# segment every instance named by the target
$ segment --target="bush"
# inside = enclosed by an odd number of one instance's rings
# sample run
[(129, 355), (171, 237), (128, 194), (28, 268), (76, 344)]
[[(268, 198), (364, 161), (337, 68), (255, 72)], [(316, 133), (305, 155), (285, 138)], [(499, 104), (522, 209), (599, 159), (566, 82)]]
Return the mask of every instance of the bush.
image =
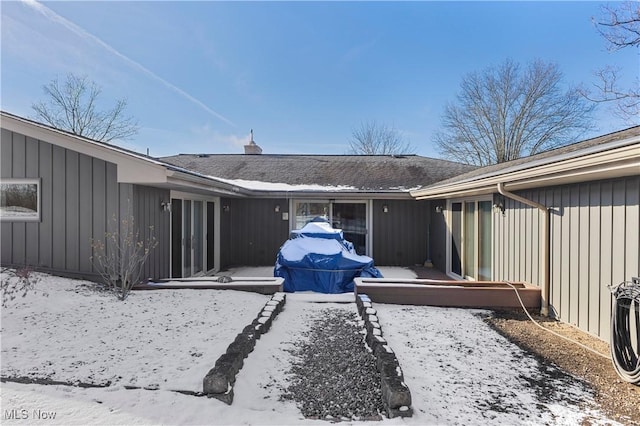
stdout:
[(158, 244), (153, 233), (153, 227), (149, 227), (150, 231), (149, 237), (144, 241), (139, 238), (139, 231), (135, 226), (133, 215), (129, 208), (127, 213), (119, 222), (114, 214), (112, 218), (114, 232), (106, 232), (104, 240), (92, 240), (92, 246), (94, 253), (91, 259), (96, 269), (108, 287), (116, 293), (118, 299), (125, 300), (133, 286), (141, 282), (144, 264), (152, 251)]
[[(33, 274), (33, 270), (29, 266), (25, 266), (17, 269), (6, 268), (2, 268), (1, 271), (0, 287), (2, 296), (2, 306), (6, 307), (18, 296), (25, 297), (29, 292), (34, 290), (36, 284), (40, 281), (41, 277), (37, 275)], [(42, 294), (46, 296), (46, 292)]]

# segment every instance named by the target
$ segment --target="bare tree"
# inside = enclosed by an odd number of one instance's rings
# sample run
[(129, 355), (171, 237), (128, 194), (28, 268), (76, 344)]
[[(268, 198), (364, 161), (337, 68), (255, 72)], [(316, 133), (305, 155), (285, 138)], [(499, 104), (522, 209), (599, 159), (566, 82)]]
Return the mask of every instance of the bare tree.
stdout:
[(42, 88), (48, 99), (32, 104), (32, 108), (35, 112), (36, 118), (56, 128), (99, 141), (108, 142), (115, 139), (124, 139), (134, 136), (138, 131), (137, 123), (132, 117), (128, 117), (123, 114), (127, 104), (125, 99), (117, 100), (115, 105), (112, 109), (104, 111), (97, 111), (97, 104), (101, 89), (95, 82), (89, 81), (87, 76), (78, 76), (69, 72), (66, 77), (66, 81), (62, 83), (56, 78)]
[(436, 142), (442, 154), (449, 159), (481, 166), (508, 161), (575, 141), (582, 133), (593, 127), (589, 119), (595, 105), (589, 103), (574, 89), (563, 90), (561, 85), (562, 75), (557, 65), (538, 60), (531, 63), (524, 70), (510, 59), (500, 65), (469, 74), (463, 78), (456, 103), (449, 103), (445, 109), (441, 131), (436, 136)]
[(125, 300), (133, 286), (141, 282), (143, 273), (143, 267), (151, 252), (158, 244), (153, 232), (153, 227), (149, 227), (149, 235), (145, 240), (141, 239), (139, 231), (136, 227), (130, 203), (128, 203), (127, 213), (119, 220), (113, 215), (112, 222), (113, 232), (106, 232), (104, 240), (100, 239), (91, 241), (94, 254), (91, 259), (96, 269), (110, 290), (114, 290), (119, 300)]
[[(594, 83), (595, 93), (583, 88), (581, 92), (586, 99), (598, 103), (611, 103), (613, 107), (613, 113), (629, 124), (637, 124), (640, 114), (640, 79), (637, 74), (630, 88), (621, 87), (619, 83), (622, 69), (616, 67), (609, 66), (595, 71), (596, 83)], [(598, 20), (592, 19), (597, 30), (606, 39), (608, 51), (614, 52), (626, 48), (638, 48), (640, 44), (640, 3), (628, 1), (616, 4), (617, 8), (606, 5), (602, 7), (602, 15)]]
[(402, 133), (394, 127), (389, 127), (384, 124), (380, 124), (375, 121), (362, 122), (359, 127), (352, 130), (351, 138), (349, 141), (349, 153), (359, 155), (390, 155), (415, 154), (415, 148), (407, 141)]

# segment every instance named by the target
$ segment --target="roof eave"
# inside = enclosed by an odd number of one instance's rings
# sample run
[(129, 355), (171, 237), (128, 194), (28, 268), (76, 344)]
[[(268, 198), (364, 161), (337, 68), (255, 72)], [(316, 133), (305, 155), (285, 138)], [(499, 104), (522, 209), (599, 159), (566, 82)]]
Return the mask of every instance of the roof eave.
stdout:
[(442, 185), (437, 184), (411, 193), (414, 198), (419, 199), (452, 198), (452, 197), (478, 195), (496, 192), (496, 184), (502, 183), (511, 191), (539, 187), (543, 187), (587, 181), (613, 178), (640, 174), (640, 135), (626, 140), (613, 143), (613, 149), (608, 144), (599, 146), (600, 150), (596, 151), (591, 148), (584, 151), (576, 151), (570, 156), (566, 155), (548, 158), (546, 162), (524, 168), (509, 168), (501, 171), (479, 176), (471, 179)]

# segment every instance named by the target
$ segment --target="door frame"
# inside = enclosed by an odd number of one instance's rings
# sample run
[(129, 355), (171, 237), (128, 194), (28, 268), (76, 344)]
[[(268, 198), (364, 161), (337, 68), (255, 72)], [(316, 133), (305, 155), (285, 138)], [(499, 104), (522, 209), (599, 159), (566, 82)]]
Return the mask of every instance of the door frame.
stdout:
[[(455, 279), (462, 279), (475, 281), (479, 275), (480, 255), (480, 225), (479, 202), (492, 202), (492, 195), (478, 197), (471, 197), (448, 199), (446, 213), (445, 217), (446, 221), (446, 231), (445, 235), (446, 249), (446, 274)], [(461, 271), (461, 275), (452, 272), (452, 257), (451, 253), (452, 245), (452, 204), (461, 202), (461, 245), (460, 249)], [(474, 203), (474, 210), (473, 227), (474, 261), (475, 277), (471, 276), (466, 273), (468, 268), (465, 264), (465, 237), (466, 227), (465, 223), (466, 207), (467, 203)], [(490, 279), (493, 279), (495, 271), (495, 259), (493, 248), (491, 250), (491, 275)], [(490, 233), (493, 239), (494, 220), (492, 215), (491, 224), (492, 229)], [(494, 244), (489, 244), (493, 247)]]
[[(202, 247), (202, 261), (203, 269), (200, 273), (193, 274), (193, 268), (194, 262), (192, 256), (191, 265), (192, 276), (197, 276), (208, 275), (219, 271), (220, 267), (220, 198), (171, 190), (170, 199), (178, 199), (182, 201), (181, 207), (184, 212), (185, 201), (191, 201), (191, 217), (189, 218), (192, 222), (194, 216), (193, 201), (197, 201), (202, 202), (202, 226), (203, 238), (201, 239)], [(208, 266), (207, 261), (208, 257), (207, 238), (208, 229), (207, 222), (209, 203), (214, 203), (214, 228), (213, 232), (214, 240), (214, 263), (213, 268), (206, 269)], [(172, 220), (170, 222), (170, 230), (169, 234), (171, 239), (170, 248), (170, 276), (173, 277), (173, 241), (174, 233)], [(181, 266), (180, 277), (184, 278), (182, 269), (184, 266), (184, 250), (185, 248), (183, 231), (181, 231), (182, 240), (180, 246), (182, 251), (181, 256)], [(181, 225), (184, 229), (186, 219), (182, 213), (182, 221)], [(193, 233), (193, 221), (191, 224)]]
[(372, 224), (373, 216), (372, 212), (373, 206), (372, 200), (368, 199), (341, 199), (319, 198), (305, 199), (307, 198), (293, 198), (289, 200), (289, 212), (291, 212), (289, 218), (289, 230), (291, 231), (295, 229), (296, 219), (296, 203), (320, 203), (329, 204), (329, 220), (331, 224), (333, 220), (333, 204), (365, 204), (365, 220), (366, 232), (365, 236), (366, 240), (366, 255), (372, 257), (373, 238), (372, 233)]

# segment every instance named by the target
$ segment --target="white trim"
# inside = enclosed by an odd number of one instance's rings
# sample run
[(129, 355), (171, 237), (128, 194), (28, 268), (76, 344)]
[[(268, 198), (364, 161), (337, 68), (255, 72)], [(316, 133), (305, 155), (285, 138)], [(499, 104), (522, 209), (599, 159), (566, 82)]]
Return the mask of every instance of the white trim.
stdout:
[(510, 191), (535, 187), (556, 185), (591, 180), (620, 177), (630, 175), (637, 175), (640, 168), (640, 136), (613, 143), (600, 145), (568, 154), (550, 157), (540, 160), (525, 163), (455, 182), (444, 184), (437, 184), (421, 190), (410, 192), (417, 199), (427, 199), (460, 196), (496, 192), (495, 187), (498, 183), (503, 183)]
[[(0, 178), (0, 186), (5, 184), (8, 185), (36, 185), (36, 212), (27, 216), (19, 215), (13, 215), (8, 211), (4, 212), (0, 206), (0, 221), (5, 222), (40, 222), (42, 219), (42, 193), (41, 195), (42, 187), (41, 178), (15, 178)], [(0, 195), (1, 197), (1, 190)]]

